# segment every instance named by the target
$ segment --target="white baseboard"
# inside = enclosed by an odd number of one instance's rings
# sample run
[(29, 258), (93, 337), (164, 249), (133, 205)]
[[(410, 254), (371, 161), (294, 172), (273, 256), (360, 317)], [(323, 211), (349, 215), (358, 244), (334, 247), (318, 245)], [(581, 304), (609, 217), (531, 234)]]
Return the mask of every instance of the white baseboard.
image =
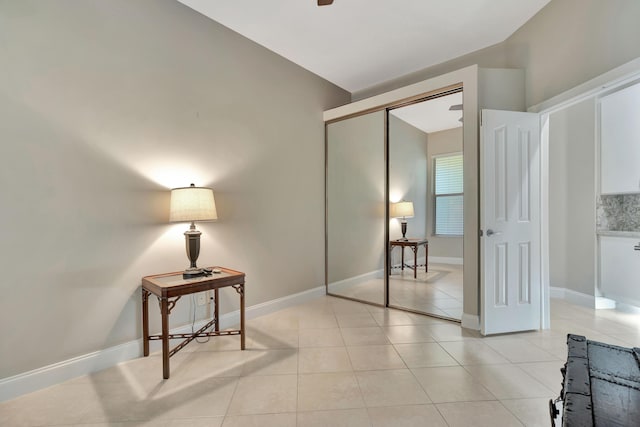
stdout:
[(550, 287), (550, 294), (551, 298), (556, 298), (563, 299), (573, 304), (596, 309), (614, 309), (625, 312), (636, 313), (640, 313), (640, 302), (626, 299), (613, 295), (608, 295), (612, 298), (597, 297), (567, 289), (566, 288)]
[(596, 304), (595, 303), (595, 296), (586, 294), (571, 290), (565, 289), (564, 299), (569, 302), (573, 304), (590, 308), (595, 308)]
[(549, 287), (549, 290), (550, 298), (563, 299), (564, 299), (565, 293), (565, 288), (553, 287)]
[(142, 340), (137, 340), (80, 356), (50, 365), (0, 380), (0, 402), (15, 398), (21, 395), (28, 393), (63, 382), (76, 377), (105, 369), (118, 363), (138, 357), (142, 354)]
[[(102, 350), (90, 353), (0, 380), (0, 403), (7, 400), (84, 375), (99, 371), (129, 360), (142, 356), (142, 339), (138, 339)], [(325, 286), (321, 286), (295, 294), (247, 307), (245, 311), (246, 320), (277, 311), (287, 307), (303, 303), (319, 297), (325, 295)], [(220, 326), (223, 330), (239, 323), (240, 315), (239, 310), (237, 310), (220, 316)], [(192, 325), (188, 324), (171, 330), (171, 333), (190, 333)], [(150, 352), (161, 350), (161, 342), (156, 340), (150, 342)], [(196, 330), (203, 326), (209, 319), (197, 321), (194, 327)]]
[(550, 287), (550, 298), (556, 298), (563, 299), (573, 304), (585, 307), (592, 308), (596, 308), (596, 300), (595, 296), (582, 293), (568, 289), (564, 288), (554, 287)]
[[(250, 319), (278, 311), (282, 309), (307, 302), (326, 295), (326, 290), (324, 285), (322, 285), (311, 289), (258, 304), (246, 308), (245, 313), (246, 318)], [(239, 309), (229, 314), (234, 314), (236, 320), (224, 327), (232, 326), (239, 323)], [(223, 322), (221, 318), (221, 327), (223, 326)]]
[[(413, 266), (414, 257), (410, 256), (406, 256), (404, 262), (405, 260), (405, 265)], [(400, 258), (397, 254), (396, 257), (395, 261), (397, 261), (392, 264), (392, 268), (401, 268), (402, 264), (401, 266)], [(417, 258), (417, 263), (420, 267), (420, 265), (424, 266), (426, 260), (427, 259), (423, 256)]]
[(480, 330), (480, 325), (479, 316), (477, 315), (472, 315), (465, 313), (462, 314), (461, 322), (461, 326), (464, 328), (474, 330)]
[(428, 258), (430, 263), (450, 264), (455, 265), (464, 265), (463, 258), (455, 257), (435, 257), (429, 256)]
[(339, 291), (375, 278), (384, 278), (384, 270), (381, 269), (355, 276), (335, 282), (329, 283), (328, 288), (329, 292), (334, 293)]
[[(429, 264), (433, 263), (438, 264), (460, 265), (464, 265), (463, 258), (453, 257), (435, 257), (429, 256), (428, 259)], [(418, 258), (418, 265), (424, 265), (425, 261), (425, 257), (423, 256)], [(408, 260), (405, 256), (405, 263), (409, 265), (413, 265), (413, 258), (410, 256)], [(393, 265), (394, 268), (397, 268), (401, 266), (399, 262)]]
[(617, 303), (613, 300), (608, 298), (602, 297), (595, 297), (595, 308), (598, 309), (616, 309)]
[(616, 302), (616, 304), (615, 309), (622, 312), (634, 314), (640, 314), (640, 305), (632, 305), (620, 302)]
[[(630, 298), (625, 295), (621, 295), (613, 294), (607, 291), (607, 298), (614, 302), (615, 308), (622, 307), (620, 308), (626, 307), (631, 309), (632, 312), (634, 308), (640, 307), (640, 302), (638, 299)], [(624, 311), (629, 311), (628, 309)]]

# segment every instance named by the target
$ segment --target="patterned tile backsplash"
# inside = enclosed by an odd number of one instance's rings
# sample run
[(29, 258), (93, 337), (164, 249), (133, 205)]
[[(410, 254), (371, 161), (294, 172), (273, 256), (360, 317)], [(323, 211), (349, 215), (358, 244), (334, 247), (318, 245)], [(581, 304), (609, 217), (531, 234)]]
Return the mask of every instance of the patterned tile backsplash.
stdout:
[(620, 231), (633, 231), (640, 232), (640, 194), (626, 194), (622, 195), (601, 195), (597, 203), (597, 225), (599, 230)]

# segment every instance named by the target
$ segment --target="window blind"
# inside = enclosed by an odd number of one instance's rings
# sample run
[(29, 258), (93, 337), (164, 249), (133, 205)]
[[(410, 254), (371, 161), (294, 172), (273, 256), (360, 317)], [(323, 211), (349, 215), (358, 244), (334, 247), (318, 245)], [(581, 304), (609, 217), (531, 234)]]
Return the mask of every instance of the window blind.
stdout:
[(436, 157), (434, 163), (435, 210), (435, 235), (459, 236), (463, 236), (463, 158), (462, 154), (455, 154)]

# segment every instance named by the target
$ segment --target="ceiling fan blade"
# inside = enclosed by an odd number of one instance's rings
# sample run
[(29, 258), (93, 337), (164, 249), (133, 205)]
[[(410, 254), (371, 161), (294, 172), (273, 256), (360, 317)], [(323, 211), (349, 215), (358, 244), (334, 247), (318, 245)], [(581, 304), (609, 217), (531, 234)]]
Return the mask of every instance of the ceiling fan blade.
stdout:
[(319, 6), (331, 5), (333, 2), (333, 0), (317, 0), (318, 7)]

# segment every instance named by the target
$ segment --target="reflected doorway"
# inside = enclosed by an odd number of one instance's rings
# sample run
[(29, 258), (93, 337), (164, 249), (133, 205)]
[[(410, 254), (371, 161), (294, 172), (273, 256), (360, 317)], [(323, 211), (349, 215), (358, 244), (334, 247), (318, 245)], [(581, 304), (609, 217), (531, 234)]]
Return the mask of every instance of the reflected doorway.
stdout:
[(388, 138), (389, 251), (388, 268), (388, 306), (458, 321), (462, 318), (463, 305), (463, 164), (462, 89), (387, 110)]

